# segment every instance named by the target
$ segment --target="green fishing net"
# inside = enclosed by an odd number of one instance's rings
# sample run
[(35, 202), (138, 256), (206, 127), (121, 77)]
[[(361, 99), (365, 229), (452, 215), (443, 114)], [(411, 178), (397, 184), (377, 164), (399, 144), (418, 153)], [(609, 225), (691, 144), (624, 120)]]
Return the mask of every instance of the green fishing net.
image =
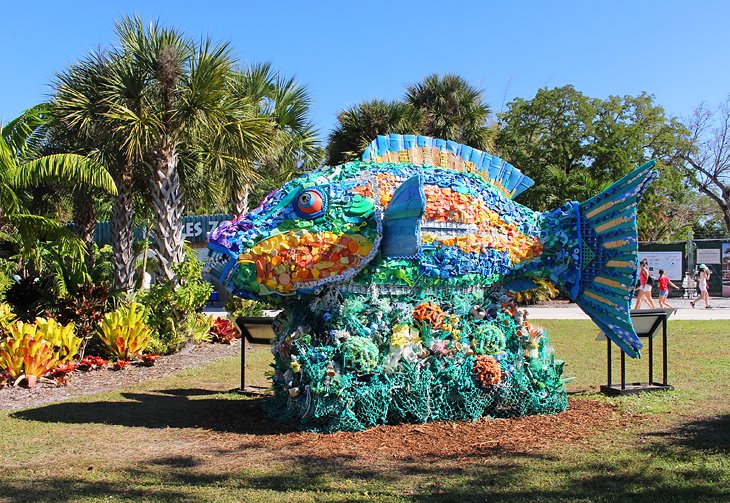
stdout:
[(542, 328), (528, 322), (524, 314), (503, 294), (472, 290), (442, 292), (426, 289), (400, 295), (374, 290), (365, 293), (345, 288), (332, 288), (312, 302), (289, 305), (275, 321), (276, 340), (273, 346), (274, 362), (273, 388), (276, 394), (266, 405), (271, 416), (295, 424), (300, 428), (318, 432), (355, 431), (382, 424), (417, 423), (438, 420), (474, 420), (483, 416), (508, 417), (562, 412), (568, 405), (562, 377), (563, 362), (555, 359), (548, 335)]

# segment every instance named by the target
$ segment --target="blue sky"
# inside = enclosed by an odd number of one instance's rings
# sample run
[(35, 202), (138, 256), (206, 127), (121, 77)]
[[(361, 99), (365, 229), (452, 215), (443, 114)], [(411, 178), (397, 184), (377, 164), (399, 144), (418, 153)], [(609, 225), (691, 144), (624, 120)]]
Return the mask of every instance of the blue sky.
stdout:
[(456, 72), (484, 90), (486, 101), (498, 112), (513, 97), (531, 98), (539, 88), (572, 84), (587, 96), (603, 98), (613, 95), (652, 93), (670, 115), (685, 117), (701, 102), (717, 103), (730, 93), (730, 40), (730, 1), (596, 1), (370, 2), (301, 2), (272, 0), (257, 2), (205, 0), (115, 1), (38, 0), (6, 3), (0, 8), (0, 31), (4, 43), (0, 58), (0, 120), (6, 121), (48, 96), (53, 75), (98, 46), (107, 47), (114, 42), (114, 20), (133, 13), (177, 27), (194, 36), (209, 35), (215, 40), (231, 42), (242, 63), (270, 61), (274, 67), (308, 86), (314, 101), (312, 118), (324, 137), (332, 128), (339, 110), (369, 98), (396, 99), (403, 95), (404, 87), (431, 73)]

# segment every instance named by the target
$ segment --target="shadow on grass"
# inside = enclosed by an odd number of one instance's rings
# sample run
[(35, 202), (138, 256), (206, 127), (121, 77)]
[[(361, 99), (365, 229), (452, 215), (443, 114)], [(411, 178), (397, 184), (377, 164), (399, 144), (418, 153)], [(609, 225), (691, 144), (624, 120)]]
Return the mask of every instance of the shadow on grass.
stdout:
[[(476, 454), (469, 459), (458, 456), (441, 456), (371, 459), (367, 463), (354, 452), (331, 456), (301, 453), (294, 442), (275, 455), (275, 466), (244, 464), (245, 468), (222, 468), (225, 464), (213, 465), (195, 451), (187, 455), (154, 457), (137, 466), (117, 469), (100, 475), (82, 470), (69, 477), (69, 471), (37, 478), (18, 470), (0, 471), (0, 499), (16, 503), (31, 501), (75, 501), (83, 498), (140, 501), (201, 501), (225, 498), (232, 500), (302, 497), (340, 501), (500, 501), (519, 502), (551, 500), (595, 501), (729, 501), (728, 468), (713, 468), (723, 451), (727, 452), (730, 439), (730, 414), (687, 423), (667, 432), (655, 433), (650, 446), (572, 454), (568, 456), (492, 451)], [(204, 428), (212, 431), (262, 435), (285, 433), (293, 430), (268, 418), (261, 408), (261, 400), (228, 399), (214, 391), (192, 388), (122, 394), (127, 401), (66, 402), (13, 413), (14, 418), (36, 421), (77, 424), (92, 423), (154, 428)], [(221, 451), (215, 457), (233, 460), (249, 447), (272, 450), (263, 437), (260, 442), (241, 444), (235, 450)], [(250, 458), (255, 460), (258, 451), (251, 451)]]
[(653, 433), (649, 435), (661, 439), (661, 446), (668, 448), (681, 448), (701, 451), (730, 453), (730, 414), (711, 416), (684, 423), (673, 429), (666, 431)]
[(151, 428), (202, 428), (214, 431), (264, 435), (293, 431), (290, 427), (273, 420), (266, 415), (261, 406), (264, 399), (245, 400), (241, 399), (227, 399), (218, 392), (202, 389), (172, 389), (167, 390), (121, 394), (127, 401), (64, 402), (16, 412), (10, 416), (20, 419), (45, 422), (78, 424), (91, 423)]
[(625, 457), (602, 461), (563, 463), (530, 454), (511, 454), (478, 464), (452, 463), (448, 461), (425, 463), (421, 460), (375, 463), (364, 463), (356, 457), (291, 456), (284, 467), (259, 466), (227, 471), (206, 467), (204, 460), (195, 456), (173, 456), (153, 459), (137, 466), (115, 471), (100, 482), (81, 471), (77, 477), (61, 476), (38, 479), (13, 477), (11, 473), (0, 474), (0, 498), (11, 503), (76, 501), (82, 499), (144, 501), (204, 501), (224, 499), (228, 501), (296, 499), (339, 501), (415, 501), (426, 502), (449, 501), (508, 501), (512, 503), (543, 501), (726, 501), (729, 492), (720, 485), (694, 484), (702, 476), (701, 469), (683, 470), (681, 482), (676, 475), (654, 469), (631, 466), (631, 460)]

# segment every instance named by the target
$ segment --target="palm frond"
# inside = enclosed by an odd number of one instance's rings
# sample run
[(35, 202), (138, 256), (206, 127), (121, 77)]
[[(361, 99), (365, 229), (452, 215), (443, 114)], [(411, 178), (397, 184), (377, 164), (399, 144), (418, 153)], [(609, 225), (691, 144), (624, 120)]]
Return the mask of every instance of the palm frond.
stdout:
[(51, 182), (68, 182), (78, 185), (86, 185), (100, 189), (116, 196), (117, 190), (113, 178), (102, 165), (86, 157), (75, 154), (53, 154), (29, 161), (15, 168), (11, 173), (11, 178), (15, 187), (22, 187)]

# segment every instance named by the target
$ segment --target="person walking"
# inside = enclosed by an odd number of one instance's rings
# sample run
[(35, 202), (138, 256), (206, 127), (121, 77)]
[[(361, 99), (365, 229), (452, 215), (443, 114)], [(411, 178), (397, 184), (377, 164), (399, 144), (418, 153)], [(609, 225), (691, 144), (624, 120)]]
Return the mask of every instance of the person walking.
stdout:
[(640, 263), (639, 274), (639, 286), (636, 298), (634, 309), (640, 309), (643, 302), (646, 302), (651, 308), (655, 308), (655, 305), (651, 297), (652, 285), (652, 280), (649, 272), (647, 259), (643, 259)]
[(700, 293), (697, 298), (690, 302), (693, 309), (697, 301), (701, 299), (705, 300), (705, 308), (708, 309), (713, 308), (710, 305), (708, 285), (710, 275), (710, 271), (708, 267), (704, 264), (700, 264), (699, 268), (698, 281), (698, 285)]
[(676, 289), (680, 288), (671, 281), (668, 276), (666, 276), (663, 269), (659, 269), (659, 276), (657, 281), (659, 289), (659, 297), (658, 299), (659, 307), (666, 308), (664, 307), (674, 308), (668, 301), (669, 288), (670, 286)]

